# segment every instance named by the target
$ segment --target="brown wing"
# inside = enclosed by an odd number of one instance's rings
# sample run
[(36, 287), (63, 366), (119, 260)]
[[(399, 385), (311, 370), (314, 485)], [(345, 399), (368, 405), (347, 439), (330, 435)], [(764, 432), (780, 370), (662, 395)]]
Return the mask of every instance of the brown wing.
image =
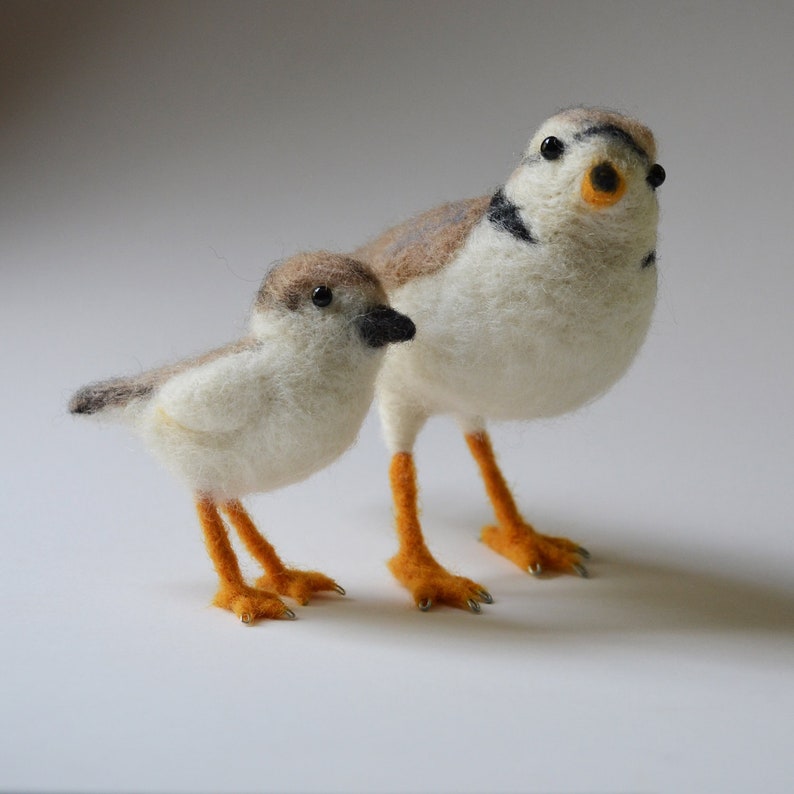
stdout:
[(134, 400), (147, 398), (171, 377), (192, 368), (203, 365), (223, 356), (243, 351), (258, 344), (255, 339), (245, 338), (197, 357), (147, 371), (135, 376), (115, 378), (90, 384), (81, 388), (71, 399), (68, 407), (71, 414), (95, 414), (107, 408), (125, 406)]
[(477, 198), (458, 201), (445, 204), (414, 217), (388, 230), (375, 239), (355, 251), (352, 255), (366, 263), (374, 270), (388, 292), (416, 278), (434, 273), (444, 268), (452, 259), (476, 224), (484, 215), (489, 205), (490, 195)]

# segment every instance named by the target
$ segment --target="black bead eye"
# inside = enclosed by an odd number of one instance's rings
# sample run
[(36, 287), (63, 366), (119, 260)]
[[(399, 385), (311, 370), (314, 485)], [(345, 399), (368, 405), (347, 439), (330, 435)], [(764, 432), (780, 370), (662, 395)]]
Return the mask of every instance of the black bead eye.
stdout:
[(556, 160), (562, 155), (565, 147), (563, 143), (558, 138), (551, 136), (543, 140), (540, 147), (541, 155), (548, 160)]
[(312, 293), (312, 303), (319, 308), (325, 308), (331, 303), (333, 296), (331, 289), (326, 286), (317, 286)]
[(664, 168), (657, 163), (653, 165), (650, 169), (646, 179), (649, 185), (654, 189), (660, 186), (665, 181), (666, 175)]

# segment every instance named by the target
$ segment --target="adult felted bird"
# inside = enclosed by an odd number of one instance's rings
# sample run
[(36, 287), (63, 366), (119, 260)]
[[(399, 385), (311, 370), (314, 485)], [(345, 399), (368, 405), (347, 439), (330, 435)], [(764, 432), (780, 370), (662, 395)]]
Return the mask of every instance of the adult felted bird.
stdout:
[[(249, 493), (272, 490), (301, 480), (332, 462), (353, 443), (374, 396), (374, 382), (388, 344), (412, 339), (415, 329), (412, 320), (390, 308), (379, 280), (365, 265), (348, 257), (324, 252), (293, 256), (265, 276), (255, 300), (247, 338), (196, 358), (134, 376), (104, 381), (84, 387), (75, 394), (68, 405), (72, 414), (94, 414), (127, 422), (141, 437), (153, 453), (192, 488), (206, 544), (220, 581), (214, 604), (232, 611), (246, 624), (257, 618), (295, 617), (279, 596), (289, 596), (303, 605), (315, 591), (344, 590), (322, 573), (288, 569), (255, 526), (239, 499)], [(244, 580), (221, 514), (225, 515), (253, 557), (263, 566), (264, 574), (252, 588)]]
[(439, 602), (480, 612), (480, 603), (493, 601), (485, 587), (469, 579), (451, 574), (434, 559), (425, 542), (418, 514), (414, 444), (423, 423), (434, 414), (450, 414), (457, 419), (478, 465), (497, 520), (482, 531), (482, 541), (532, 574), (567, 572), (588, 576), (582, 560), (590, 555), (569, 539), (543, 536), (523, 519), (498, 467), (486, 428), (486, 420), (526, 420), (555, 416), (574, 410), (602, 394), (628, 369), (647, 333), (656, 296), (657, 190), (666, 174), (656, 160), (656, 145), (651, 131), (635, 119), (603, 109), (573, 108), (551, 117), (537, 130), (510, 179), (493, 194), (443, 205), (390, 229), (353, 254), (369, 264), (384, 284), (393, 306), (411, 316), (419, 329), (413, 345), (393, 349), (387, 356), (377, 390), (386, 440), (392, 455), (390, 474), (400, 548), (389, 567), (423, 610)]

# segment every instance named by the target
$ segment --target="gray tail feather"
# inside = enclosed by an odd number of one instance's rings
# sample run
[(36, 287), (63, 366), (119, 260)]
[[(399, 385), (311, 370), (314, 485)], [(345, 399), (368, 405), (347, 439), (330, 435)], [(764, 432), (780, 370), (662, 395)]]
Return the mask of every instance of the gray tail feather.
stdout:
[(133, 400), (145, 397), (153, 391), (153, 384), (126, 378), (120, 378), (87, 385), (76, 392), (68, 403), (69, 413), (90, 415), (98, 413), (110, 408), (122, 408)]

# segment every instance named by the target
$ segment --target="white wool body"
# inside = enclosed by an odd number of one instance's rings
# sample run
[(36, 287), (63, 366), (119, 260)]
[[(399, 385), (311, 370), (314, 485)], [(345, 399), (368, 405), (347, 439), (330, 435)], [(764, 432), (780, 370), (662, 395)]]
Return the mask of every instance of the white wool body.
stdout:
[[(278, 596), (287, 596), (304, 605), (314, 593), (332, 590), (344, 595), (344, 589), (323, 573), (288, 568), (254, 524), (239, 499), (253, 492), (266, 492), (300, 481), (334, 461), (353, 444), (373, 398), (376, 376), (388, 345), (411, 340), (416, 332), (412, 320), (389, 307), (385, 291), (374, 272), (359, 260), (325, 251), (299, 253), (270, 270), (256, 293), (248, 336), (234, 343), (193, 358), (128, 377), (118, 377), (85, 385), (73, 395), (68, 405), (71, 414), (121, 419), (139, 434), (154, 454), (191, 488), (208, 551), (220, 581), (213, 604), (234, 612), (246, 624), (257, 618), (296, 617)], [(234, 528), (246, 548), (265, 571), (252, 587), (245, 582), (227, 528)]]
[(272, 490), (301, 480), (332, 462), (353, 444), (374, 396), (374, 382), (384, 351), (366, 347), (356, 335), (355, 328), (341, 315), (326, 323), (301, 323), (297, 311), (286, 317), (267, 317), (267, 324), (257, 328), (255, 319), (256, 342), (251, 347), (171, 377), (151, 398), (127, 409), (138, 431), (155, 456), (193, 489), (220, 501), (241, 497), (249, 493)]
[(256, 295), (247, 338), (191, 359), (129, 377), (116, 378), (87, 385), (74, 394), (68, 407), (71, 413), (120, 420), (132, 426), (156, 456), (202, 498), (223, 502), (297, 482), (332, 462), (353, 444), (373, 398), (377, 374), (388, 344), (410, 340), (416, 331), (413, 322), (388, 306), (386, 293), (375, 275), (363, 263), (341, 255), (321, 252), (297, 254), (269, 272)]
[[(392, 306), (414, 318), (418, 330), (413, 344), (390, 349), (379, 379), (378, 396), (386, 440), (391, 452), (411, 451), (417, 434), (428, 417), (441, 412), (454, 415), (468, 433), (484, 428), (484, 419), (523, 420), (555, 416), (575, 409), (601, 395), (627, 370), (647, 334), (658, 288), (656, 266), (647, 266), (647, 258), (655, 249), (659, 206), (646, 181), (648, 161), (610, 136), (594, 135), (581, 141), (557, 161), (546, 162), (536, 154), (539, 144), (551, 132), (542, 127), (531, 142), (523, 161), (505, 185), (504, 192), (536, 239), (532, 243), (517, 238), (483, 217), (472, 230), (458, 252), (444, 268), (396, 287), (389, 295)], [(625, 195), (611, 207), (593, 208), (582, 199), (582, 176), (601, 161), (615, 162), (625, 181)], [(555, 121), (554, 135), (560, 135), (560, 120)]]

